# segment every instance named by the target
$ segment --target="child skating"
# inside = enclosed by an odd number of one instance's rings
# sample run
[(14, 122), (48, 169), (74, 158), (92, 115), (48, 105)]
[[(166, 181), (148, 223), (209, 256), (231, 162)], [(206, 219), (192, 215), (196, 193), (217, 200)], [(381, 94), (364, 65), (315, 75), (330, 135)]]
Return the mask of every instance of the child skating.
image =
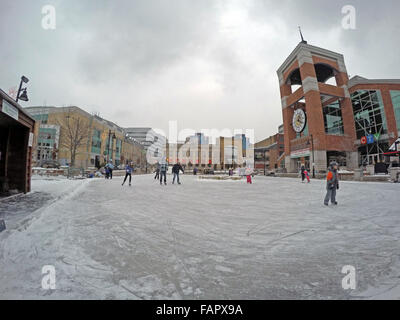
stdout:
[(129, 163), (126, 167), (125, 169), (126, 173), (125, 177), (123, 181), (122, 186), (123, 186), (126, 181), (129, 175), (129, 186), (131, 186), (132, 174), (133, 168), (132, 163)]

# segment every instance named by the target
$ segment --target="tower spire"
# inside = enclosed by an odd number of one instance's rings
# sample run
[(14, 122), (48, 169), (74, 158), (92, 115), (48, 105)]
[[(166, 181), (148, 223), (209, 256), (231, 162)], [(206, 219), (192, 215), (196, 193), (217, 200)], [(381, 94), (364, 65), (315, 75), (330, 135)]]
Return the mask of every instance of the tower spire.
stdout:
[(301, 40), (301, 43), (307, 44), (307, 41), (305, 41), (301, 30), (301, 27), (300, 26), (298, 27), (302, 42)]

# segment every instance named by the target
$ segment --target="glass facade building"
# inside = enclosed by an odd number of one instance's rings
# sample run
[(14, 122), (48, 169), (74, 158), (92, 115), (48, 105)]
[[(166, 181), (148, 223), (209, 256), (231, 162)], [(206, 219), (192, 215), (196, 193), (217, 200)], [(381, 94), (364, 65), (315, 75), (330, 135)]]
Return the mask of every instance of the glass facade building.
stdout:
[(325, 129), (325, 133), (331, 135), (343, 135), (344, 133), (343, 121), (342, 117), (341, 106), (340, 101), (336, 101), (332, 103), (323, 107), (324, 123)]
[(398, 131), (400, 131), (400, 90), (391, 90), (390, 93), (394, 110), (395, 118), (397, 126)]
[(361, 138), (370, 134), (378, 134), (382, 135), (387, 133), (387, 125), (385, 113), (381, 95), (380, 91), (376, 90), (359, 90), (354, 92), (351, 96), (353, 107), (353, 112), (356, 130), (357, 139), (361, 139)]

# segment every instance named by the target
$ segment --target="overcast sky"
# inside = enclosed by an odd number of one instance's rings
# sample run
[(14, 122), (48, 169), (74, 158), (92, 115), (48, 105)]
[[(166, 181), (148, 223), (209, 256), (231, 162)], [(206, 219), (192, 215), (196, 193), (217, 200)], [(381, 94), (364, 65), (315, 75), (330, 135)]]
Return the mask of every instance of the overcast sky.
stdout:
[[(167, 0), (58, 0), (2, 0), (0, 14), (0, 88), (7, 92), (12, 87), (18, 85), (21, 74), (29, 78), (29, 102), (22, 102), (22, 106), (41, 105), (76, 105), (90, 112), (98, 112), (103, 117), (125, 127), (146, 126), (167, 130), (169, 120), (178, 120), (178, 129), (191, 128), (195, 130), (206, 128), (254, 129), (257, 141), (275, 133), (282, 120), (278, 80), (276, 70), (299, 42), (297, 26), (301, 24), (307, 43), (343, 53), (349, 74), (373, 78), (400, 78), (400, 18), (400, 0), (366, 1), (305, 1), (273, 0), (269, 1)], [(343, 6), (349, 4), (356, 8), (356, 30), (344, 30), (341, 23)], [(56, 8), (56, 30), (42, 29), (42, 7), (49, 4)]]

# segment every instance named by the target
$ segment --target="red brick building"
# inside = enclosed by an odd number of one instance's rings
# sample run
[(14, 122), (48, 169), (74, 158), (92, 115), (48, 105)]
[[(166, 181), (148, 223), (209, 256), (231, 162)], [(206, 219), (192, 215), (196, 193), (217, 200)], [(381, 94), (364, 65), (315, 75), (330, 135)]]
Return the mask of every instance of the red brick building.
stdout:
[(268, 138), (256, 143), (254, 146), (254, 168), (264, 173), (267, 171), (272, 171), (285, 166), (281, 163), (283, 158), (284, 150), (284, 134), (278, 133)]
[(280, 83), (284, 128), (285, 150), (285, 166), (289, 172), (296, 172), (301, 164), (305, 164), (310, 168), (314, 168), (316, 172), (325, 171), (330, 161), (337, 160), (341, 166), (351, 170), (357, 168), (361, 165), (371, 164), (384, 160), (383, 154), (399, 135), (400, 125), (400, 80), (370, 80), (357, 76), (349, 80), (343, 55), (321, 48), (309, 45), (303, 40), (293, 51), (277, 71)]

